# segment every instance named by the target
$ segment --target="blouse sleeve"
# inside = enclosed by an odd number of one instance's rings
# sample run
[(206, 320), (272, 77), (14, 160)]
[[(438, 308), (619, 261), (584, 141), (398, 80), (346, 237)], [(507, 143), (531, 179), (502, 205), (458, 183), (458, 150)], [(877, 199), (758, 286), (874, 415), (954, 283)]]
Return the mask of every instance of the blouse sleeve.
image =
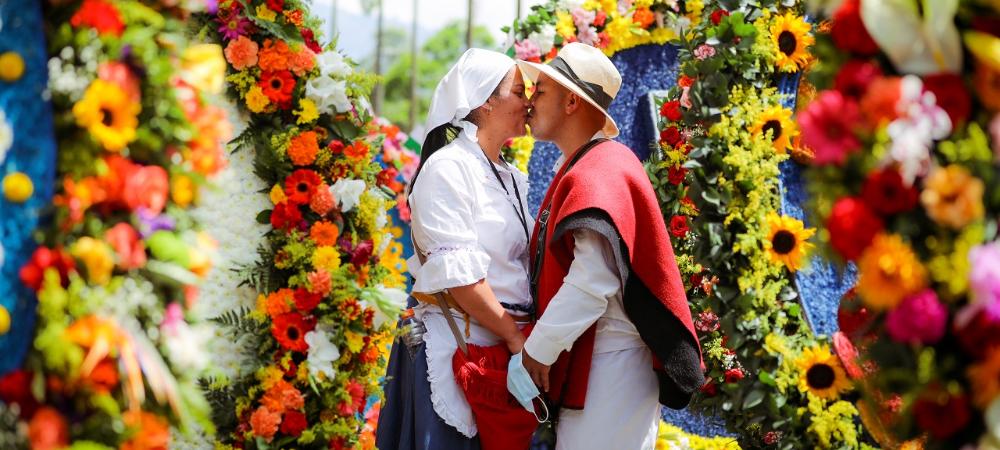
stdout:
[(486, 278), (491, 259), (479, 244), (475, 220), (476, 207), (471, 176), (458, 160), (438, 159), (428, 162), (418, 177), (410, 197), (413, 236), (416, 243), (425, 253), (427, 259), (423, 264), (410, 266), (410, 272), (415, 277), (414, 292), (434, 293), (448, 288), (469, 285)]

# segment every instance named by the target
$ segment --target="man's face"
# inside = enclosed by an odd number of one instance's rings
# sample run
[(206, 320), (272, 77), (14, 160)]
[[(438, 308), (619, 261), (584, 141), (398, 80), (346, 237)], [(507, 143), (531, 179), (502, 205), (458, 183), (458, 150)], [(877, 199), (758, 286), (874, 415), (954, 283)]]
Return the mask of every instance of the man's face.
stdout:
[(551, 140), (558, 128), (562, 123), (565, 115), (564, 110), (564, 100), (569, 91), (543, 73), (537, 79), (534, 92), (531, 98), (531, 110), (528, 122), (534, 137), (543, 140)]

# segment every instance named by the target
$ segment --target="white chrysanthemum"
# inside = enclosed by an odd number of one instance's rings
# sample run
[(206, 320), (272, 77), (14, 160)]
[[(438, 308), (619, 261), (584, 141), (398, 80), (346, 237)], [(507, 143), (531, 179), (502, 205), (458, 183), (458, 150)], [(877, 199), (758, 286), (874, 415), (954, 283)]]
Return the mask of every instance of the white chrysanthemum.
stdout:
[(342, 212), (348, 212), (359, 204), (361, 194), (365, 191), (366, 187), (365, 181), (353, 179), (341, 179), (333, 183), (335, 184), (328, 189), (339, 203)]
[(315, 102), (319, 110), (325, 112), (345, 112), (350, 110), (351, 103), (346, 90), (347, 89), (346, 82), (342, 80), (334, 80), (326, 75), (322, 75), (309, 80), (306, 85), (306, 96)]
[(539, 49), (542, 55), (549, 53), (553, 47), (556, 33), (554, 25), (546, 24), (541, 27), (540, 31), (533, 32), (528, 35), (528, 39), (534, 42)]
[(310, 375), (315, 378), (320, 378), (321, 374), (326, 379), (331, 380), (335, 377), (336, 373), (333, 363), (339, 359), (341, 355), (339, 350), (336, 345), (332, 342), (331, 336), (325, 331), (321, 329), (316, 329), (307, 333), (304, 338), (309, 347), (307, 358), (307, 362)]
[(7, 121), (3, 110), (0, 110), (0, 165), (4, 162), (7, 154), (13, 143), (13, 130)]
[(165, 329), (163, 338), (167, 353), (167, 357), (172, 361), (175, 367), (183, 372), (198, 373), (207, 368), (212, 359), (207, 350), (208, 345), (214, 337), (214, 331), (212, 326), (205, 323), (196, 324), (192, 326), (181, 320), (169, 329)]

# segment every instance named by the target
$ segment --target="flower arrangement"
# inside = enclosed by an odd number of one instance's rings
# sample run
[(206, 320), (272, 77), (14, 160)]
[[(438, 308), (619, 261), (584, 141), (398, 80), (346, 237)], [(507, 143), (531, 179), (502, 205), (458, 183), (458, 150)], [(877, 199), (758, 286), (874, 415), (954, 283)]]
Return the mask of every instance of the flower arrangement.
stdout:
[[(258, 222), (271, 226), (258, 250), (259, 261), (240, 270), (258, 294), (256, 307), (226, 312), (218, 320), (230, 326), (235, 336), (251, 343), (245, 372), (235, 377), (211, 379), (205, 383), (219, 429), (217, 448), (278, 448), (294, 446), (333, 448), (373, 448), (381, 385), (394, 318), (405, 299), (401, 263), (386, 214), (393, 205), (399, 186), (390, 166), (405, 156), (385, 156), (385, 127), (374, 121), (367, 110), (365, 96), (375, 80), (353, 68), (353, 63), (333, 49), (318, 45), (317, 21), (307, 13), (307, 4), (297, 0), (237, 1), (220, 1), (217, 12), (200, 17), (203, 32), (215, 37), (225, 48), (231, 99), (249, 115), (249, 126), (231, 144), (239, 151), (254, 151), (254, 171), (268, 187), (261, 193), (272, 205), (257, 216)], [(381, 147), (384, 167), (375, 159)]]
[(731, 2), (706, 2), (691, 30), (677, 38), (681, 65), (677, 83), (660, 102), (660, 151), (653, 154), (647, 168), (663, 209), (688, 293), (708, 372), (708, 381), (691, 406), (722, 417), (743, 448), (866, 448), (871, 439), (859, 425), (853, 385), (848, 371), (825, 337), (813, 335), (803, 317), (792, 275), (803, 267), (815, 230), (804, 226), (801, 220), (780, 214), (779, 164), (801, 152), (799, 128), (788, 105), (793, 102), (774, 87), (780, 77), (810, 68), (814, 62), (809, 48), (814, 42), (810, 24), (803, 19), (801, 7), (765, 0), (740, 3), (744, 6), (730, 10)]
[(514, 23), (512, 27), (504, 27), (503, 31), (512, 33), (512, 52), (517, 58), (537, 62), (546, 62), (554, 58), (562, 45), (571, 42), (581, 42), (602, 49), (608, 57), (619, 51), (645, 44), (665, 44), (695, 25), (702, 15), (703, 0), (691, 0), (684, 2), (665, 0), (550, 0), (545, 4), (533, 6), (527, 17)]
[(192, 310), (198, 300), (198, 285), (212, 267), (213, 240), (202, 232), (189, 212), (206, 180), (226, 164), (223, 143), (231, 137), (225, 111), (207, 101), (211, 93), (221, 91), (221, 50), (215, 45), (189, 45), (182, 20), (190, 11), (178, 7), (164, 8), (135, 1), (86, 0), (52, 5), (48, 11), (50, 91), (58, 144), (55, 196), (48, 225), (36, 231), (40, 244), (18, 274), (21, 282), (37, 293), (39, 301), (33, 347), (23, 367), (0, 377), (0, 400), (12, 408), (4, 410), (5, 423), (22, 422), (11, 429), (26, 429), (30, 448), (167, 448), (173, 427), (186, 431), (196, 427), (212, 430), (208, 406), (196, 382), (211, 360), (201, 347), (214, 330)]
[(502, 152), (504, 159), (510, 162), (516, 167), (524, 173), (528, 173), (528, 166), (535, 144), (535, 140), (529, 131), (528, 134), (509, 139), (502, 148)]
[[(831, 258), (855, 264), (860, 276), (855, 290), (840, 308), (841, 327), (860, 349), (865, 378), (860, 385), (866, 396), (862, 417), (883, 446), (894, 447), (904, 440), (918, 440), (927, 448), (1000, 447), (996, 413), (1000, 407), (996, 337), (997, 269), (996, 217), (1000, 207), (998, 171), (997, 96), (993, 83), (999, 71), (997, 7), (970, 1), (924, 3), (932, 9), (920, 11), (916, 2), (889, 3), (847, 0), (825, 12), (818, 46), (829, 58), (810, 75), (821, 89), (799, 114), (802, 142), (816, 154), (808, 173), (813, 196), (812, 211), (823, 228), (819, 234)], [(932, 18), (936, 25), (931, 30), (920, 22)]]

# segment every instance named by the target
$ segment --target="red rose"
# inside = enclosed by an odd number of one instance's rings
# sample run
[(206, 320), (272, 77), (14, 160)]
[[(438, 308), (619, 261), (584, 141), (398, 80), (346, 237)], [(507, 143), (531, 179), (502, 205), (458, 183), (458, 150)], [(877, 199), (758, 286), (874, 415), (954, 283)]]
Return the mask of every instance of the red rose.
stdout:
[(920, 429), (927, 431), (936, 439), (943, 440), (948, 438), (965, 428), (971, 418), (968, 402), (964, 396), (955, 396), (945, 394), (941, 395), (926, 396), (917, 400), (914, 405), (913, 412), (917, 424)]
[(845, 260), (852, 261), (857, 259), (865, 249), (869, 246), (875, 235), (883, 229), (883, 222), (861, 199), (854, 197), (845, 197), (838, 200), (834, 205), (826, 224), (830, 234), (830, 244)]
[(280, 427), (281, 433), (291, 436), (299, 436), (308, 426), (305, 414), (298, 411), (286, 411)]
[(660, 134), (660, 140), (666, 143), (672, 147), (676, 146), (683, 139), (678, 128), (674, 126), (670, 126), (664, 130)]
[(683, 238), (688, 233), (689, 229), (687, 222), (687, 217), (682, 215), (680, 215), (671, 217), (669, 233), (673, 236), (679, 238)]
[(169, 181), (167, 171), (161, 166), (143, 166), (134, 171), (125, 181), (123, 197), (130, 210), (136, 211), (139, 207), (144, 207), (153, 215), (158, 215), (164, 210), (169, 194)]
[(863, 97), (871, 83), (882, 76), (882, 72), (878, 65), (868, 61), (855, 59), (845, 63), (835, 77), (834, 84), (835, 89), (841, 92), (845, 96), (858, 99)]
[(745, 375), (741, 368), (734, 368), (726, 370), (724, 375), (726, 383), (735, 383), (743, 379)]
[(68, 274), (75, 269), (75, 263), (72, 257), (67, 253), (60, 249), (51, 249), (47, 247), (41, 246), (36, 248), (32, 255), (30, 260), (22, 267), (19, 273), (20, 280), (28, 287), (37, 292), (41, 287), (43, 282), (45, 270), (49, 268), (55, 268), (59, 273), (61, 284), (64, 288), (69, 285)]
[(672, 101), (664, 102), (661, 107), (660, 111), (660, 115), (664, 117), (668, 120), (674, 122), (678, 121), (682, 118), (680, 107), (680, 103), (677, 99)]
[(923, 77), (924, 89), (935, 94), (937, 104), (948, 113), (954, 128), (965, 122), (971, 113), (972, 101), (968, 91), (965, 87), (963, 78), (955, 74), (941, 73)]
[(955, 334), (959, 344), (965, 353), (977, 359), (980, 359), (986, 356), (988, 350), (996, 346), (1000, 345), (1000, 323), (990, 318), (987, 313), (980, 311), (974, 317), (961, 327), (956, 327)]
[(729, 16), (729, 12), (725, 10), (721, 9), (717, 9), (711, 14), (710, 19), (714, 25), (719, 25), (723, 17)]
[(678, 165), (672, 166), (668, 169), (668, 181), (674, 185), (678, 185), (682, 183), (686, 177), (687, 169), (684, 168)]
[(70, 18), (70, 24), (75, 27), (88, 26), (97, 30), (99, 34), (111, 34), (115, 36), (121, 36), (124, 30), (125, 25), (118, 10), (113, 4), (100, 0), (84, 0), (78, 11)]
[(290, 230), (298, 226), (303, 217), (297, 205), (287, 202), (282, 202), (275, 205), (270, 218), (271, 226), (276, 229)]
[(709, 380), (699, 390), (707, 396), (712, 397), (718, 394), (717, 384), (713, 381)]
[(879, 53), (879, 48), (868, 32), (860, 16), (859, 5), (860, 0), (846, 0), (834, 14), (831, 32), (831, 36), (836, 46), (846, 51), (865, 56), (871, 56)]
[(266, 0), (267, 5), (270, 10), (277, 12), (282, 12), (284, 5), (284, 0)]
[(309, 313), (319, 305), (323, 297), (321, 294), (311, 293), (306, 289), (301, 287), (296, 289), (294, 296), (294, 301), (297, 309), (304, 313)]
[(909, 211), (916, 206), (919, 195), (917, 189), (905, 185), (901, 176), (898, 171), (891, 168), (886, 168), (869, 174), (862, 188), (862, 196), (867, 206), (879, 214), (888, 215)]
[(314, 34), (313, 30), (307, 27), (303, 27), (300, 31), (300, 33), (307, 48), (318, 54), (322, 52), (322, 48), (316, 40)]

